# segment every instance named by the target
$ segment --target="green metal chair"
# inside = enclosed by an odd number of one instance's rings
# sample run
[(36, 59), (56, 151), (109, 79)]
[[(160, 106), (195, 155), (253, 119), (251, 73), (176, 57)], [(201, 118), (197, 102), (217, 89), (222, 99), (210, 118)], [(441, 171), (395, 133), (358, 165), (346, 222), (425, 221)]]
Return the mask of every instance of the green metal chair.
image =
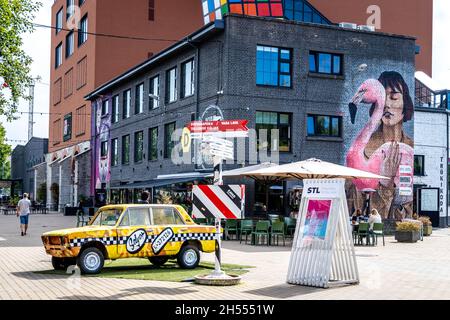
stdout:
[(230, 232), (236, 236), (236, 240), (237, 240), (238, 234), (238, 220), (234, 219), (227, 219), (225, 222), (225, 240), (228, 240), (228, 236), (230, 235)]
[(254, 245), (258, 245), (262, 236), (265, 238), (268, 246), (270, 245), (270, 231), (269, 233), (270, 225), (270, 221), (258, 221), (255, 228), (255, 231), (252, 232), (252, 239), (254, 239)]
[(296, 219), (288, 217), (285, 217), (284, 219), (285, 231), (285, 235), (291, 237), (294, 235), (296, 227)]
[(379, 236), (382, 236), (383, 240), (383, 246), (385, 246), (385, 240), (384, 236), (383, 223), (374, 223), (373, 228), (372, 235), (374, 239), (375, 244), (377, 244), (377, 240)]
[(247, 243), (248, 235), (251, 235), (253, 231), (253, 221), (251, 220), (241, 220), (240, 233), (240, 244), (242, 241), (242, 237), (245, 233), (245, 243)]
[(283, 239), (283, 246), (285, 246), (285, 224), (282, 222), (274, 222), (272, 224), (271, 233), (271, 237), (272, 241), (271, 242), (273, 245), (274, 241), (273, 242), (275, 236), (276, 238), (276, 245), (278, 246), (280, 235)]
[(362, 241), (363, 238), (366, 238), (366, 244), (369, 244), (369, 223), (359, 223), (357, 234), (358, 244), (361, 245), (363, 244)]

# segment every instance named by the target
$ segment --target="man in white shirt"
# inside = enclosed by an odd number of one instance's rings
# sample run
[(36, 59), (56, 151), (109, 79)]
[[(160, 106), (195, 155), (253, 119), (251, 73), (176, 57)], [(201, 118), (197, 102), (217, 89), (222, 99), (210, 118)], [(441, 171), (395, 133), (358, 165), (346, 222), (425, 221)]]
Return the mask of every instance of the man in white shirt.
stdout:
[(20, 217), (20, 220), (21, 236), (27, 235), (26, 234), (28, 227), (29, 216), (30, 212), (31, 202), (28, 198), (28, 194), (24, 192), (23, 196), (23, 200), (22, 198), (18, 203), (17, 208), (17, 217)]

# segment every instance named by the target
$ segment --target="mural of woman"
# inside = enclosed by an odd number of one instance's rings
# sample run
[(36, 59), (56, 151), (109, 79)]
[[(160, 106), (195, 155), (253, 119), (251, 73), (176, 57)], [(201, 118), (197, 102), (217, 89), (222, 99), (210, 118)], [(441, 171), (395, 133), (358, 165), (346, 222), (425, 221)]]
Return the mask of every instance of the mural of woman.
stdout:
[[(401, 174), (403, 181), (408, 179), (412, 188), (414, 155), (413, 140), (405, 133), (403, 124), (413, 118), (413, 103), (408, 86), (403, 77), (398, 72), (388, 71), (381, 74), (378, 80), (372, 79), (366, 80), (360, 87), (349, 105), (351, 120), (354, 125), (359, 103), (372, 105), (369, 112), (370, 118), (350, 147), (346, 158), (348, 166), (382, 175), (391, 178), (387, 180), (373, 180), (355, 179), (349, 194), (355, 201), (354, 205), (355, 209), (362, 208), (364, 190), (375, 190), (371, 198), (371, 206), (379, 210), (384, 218), (403, 218), (412, 215), (412, 209), (413, 195), (401, 195), (399, 191)], [(404, 212), (403, 216), (397, 213)]]

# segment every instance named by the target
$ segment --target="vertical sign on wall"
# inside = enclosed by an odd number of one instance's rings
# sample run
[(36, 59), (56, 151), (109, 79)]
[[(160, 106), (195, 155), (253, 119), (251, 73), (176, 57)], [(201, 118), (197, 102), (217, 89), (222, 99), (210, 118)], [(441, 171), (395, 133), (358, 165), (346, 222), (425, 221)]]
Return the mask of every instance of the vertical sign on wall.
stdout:
[(304, 180), (304, 186), (299, 217), (293, 243), (288, 272), (287, 283), (326, 288), (336, 285), (360, 283), (353, 243), (345, 192), (345, 179), (325, 179), (311, 180)]

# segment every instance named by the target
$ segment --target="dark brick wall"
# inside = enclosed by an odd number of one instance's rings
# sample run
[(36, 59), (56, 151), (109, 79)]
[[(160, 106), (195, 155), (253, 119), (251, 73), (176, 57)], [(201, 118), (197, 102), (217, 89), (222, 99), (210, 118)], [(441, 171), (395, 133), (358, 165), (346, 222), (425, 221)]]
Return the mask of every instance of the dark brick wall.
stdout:
[[(368, 78), (378, 78), (382, 71), (394, 70), (401, 72), (414, 94), (414, 55), (415, 41), (411, 38), (375, 33), (347, 30), (336, 27), (244, 17), (230, 16), (225, 19), (225, 32), (208, 39), (200, 44), (200, 70), (199, 105), (200, 115), (210, 104), (218, 104), (222, 109), (226, 119), (248, 119), (250, 128), (255, 127), (255, 110), (286, 112), (292, 113), (292, 127), (291, 134), (292, 152), (280, 154), (280, 162), (297, 161), (313, 157), (344, 164), (346, 151), (365, 122), (364, 118), (358, 126), (351, 126), (348, 114), (348, 103), (360, 84)], [(196, 49), (192, 47), (166, 59), (151, 70), (127, 80), (107, 94), (120, 94), (120, 114), (122, 110), (122, 91), (132, 88), (132, 112), (134, 108), (135, 86), (144, 81), (144, 113), (122, 120), (111, 126), (111, 138), (119, 137), (119, 166), (111, 168), (111, 183), (141, 181), (154, 178), (158, 175), (192, 171), (193, 165), (178, 166), (163, 158), (164, 139), (164, 124), (175, 121), (178, 129), (187, 124), (196, 110), (196, 95), (164, 106), (165, 71), (177, 64), (180, 77), (181, 62), (196, 56)], [(292, 89), (256, 86), (256, 45), (278, 46), (292, 49)], [(338, 115), (343, 117), (342, 139), (315, 139), (306, 137), (306, 121), (308, 112), (329, 115)], [(344, 74), (340, 77), (315, 76), (308, 74), (308, 55), (310, 50), (340, 53), (344, 55)], [(156, 74), (160, 75), (161, 107), (155, 110), (148, 110), (148, 97), (149, 79)], [(159, 157), (157, 161), (147, 161), (148, 129), (155, 126), (159, 127)], [(144, 162), (137, 164), (133, 162), (134, 132), (144, 129)], [(129, 133), (131, 137), (130, 156), (130, 165), (121, 166), (121, 137)], [(405, 131), (413, 138), (413, 122), (405, 123)], [(367, 70), (360, 72), (356, 68), (362, 64), (367, 64)], [(247, 194), (247, 201), (251, 202), (252, 194)], [(368, 118), (368, 111), (359, 116)], [(223, 90), (223, 94), (217, 95), (218, 90)], [(246, 140), (246, 151), (250, 147)], [(178, 90), (181, 83), (178, 76)], [(250, 182), (249, 191), (254, 188)]]

